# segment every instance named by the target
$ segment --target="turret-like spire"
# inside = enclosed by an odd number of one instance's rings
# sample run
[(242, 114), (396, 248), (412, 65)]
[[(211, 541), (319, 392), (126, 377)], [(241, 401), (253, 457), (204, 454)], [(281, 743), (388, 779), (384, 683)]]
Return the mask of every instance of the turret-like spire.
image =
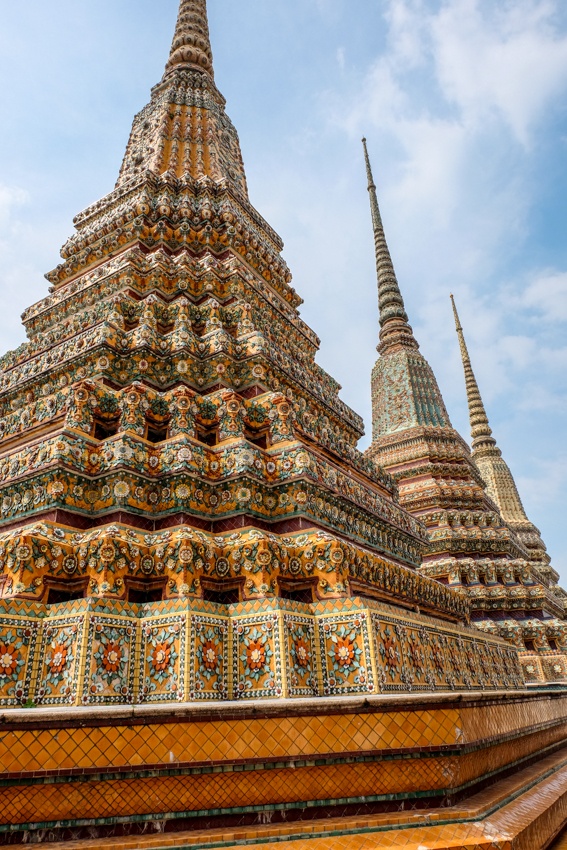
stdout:
[(546, 549), (539, 537), (539, 532), (529, 521), (525, 513), (512, 473), (504, 460), (492, 434), (487, 415), (472, 367), (462, 328), (453, 295), (451, 297), (465, 376), (472, 438), (473, 457), (485, 483), (488, 493), (498, 506), (502, 517), (514, 527), (529, 524), (529, 533), (538, 535), (538, 548)]
[(177, 22), (169, 59), (166, 65), (166, 74), (178, 67), (189, 67), (207, 72), (213, 78), (213, 60), (208, 26), (206, 0), (181, 0)]
[(375, 245), (380, 323), (380, 343), (378, 347), (379, 352), (383, 354), (395, 347), (401, 346), (417, 349), (418, 345), (410, 325), (386, 240), (377, 197), (376, 186), (373, 178), (366, 140), (362, 139), (365, 158)]
[(465, 376), (471, 430), (473, 454), (482, 450), (483, 454), (490, 453), (500, 456), (501, 453), (497, 446), (496, 441), (493, 437), (488, 418), (472, 367), (461, 324), (453, 295), (450, 294)]
[(238, 136), (225, 111), (225, 100), (214, 84), (212, 53), (209, 36), (206, 0), (180, 0), (179, 12), (169, 58), (161, 84), (154, 87), (150, 103), (136, 116), (116, 188), (147, 178), (148, 173), (168, 180), (179, 179), (186, 181), (212, 181), (217, 185), (226, 183), (243, 198), (247, 199), (247, 187)]
[(373, 370), (372, 381), (373, 440), (392, 433), (415, 427), (452, 427), (436, 380), (431, 368), (421, 353), (410, 325), (386, 240), (366, 143), (364, 138), (363, 143), (374, 233), (380, 321), (380, 342), (378, 346), (379, 358)]

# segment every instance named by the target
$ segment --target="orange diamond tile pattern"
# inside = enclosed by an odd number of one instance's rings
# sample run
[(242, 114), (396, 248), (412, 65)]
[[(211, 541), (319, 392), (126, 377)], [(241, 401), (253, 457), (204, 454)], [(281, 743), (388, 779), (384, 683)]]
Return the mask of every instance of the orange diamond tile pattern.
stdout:
[(10, 731), (0, 735), (0, 762), (6, 772), (117, 767), (164, 764), (255, 759), (274, 761), (285, 757), (307, 758), (322, 754), (369, 752), (376, 750), (451, 745), (457, 743), (459, 732), (459, 716), (455, 708), (378, 714), (331, 715), (257, 719), (249, 718), (230, 721), (214, 720), (203, 722), (170, 723), (129, 726), (124, 725), (30, 731), (26, 729)]
[(183, 776), (166, 776), (120, 780), (15, 786), (2, 789), (0, 823), (46, 822), (90, 818), (110, 818), (153, 813), (157, 815), (170, 812), (189, 812), (257, 806), (364, 797), (387, 794), (394, 790), (398, 792), (422, 791), (444, 787), (447, 777), (455, 773), (455, 766), (448, 760), (442, 758), (333, 765), (259, 771), (244, 771)]
[[(567, 728), (559, 709), (563, 700), (544, 696), (500, 705), (491, 699), (471, 710), (439, 704), (413, 710), (368, 711), (318, 716), (299, 714), (285, 716), (255, 717), (252, 711), (224, 719), (221, 712), (199, 719), (160, 722), (154, 714), (146, 725), (111, 724), (63, 728), (29, 728), (27, 724), (42, 715), (30, 713), (20, 727), (0, 733), (0, 762), (9, 781), (0, 790), (0, 824), (18, 824), (154, 816), (260, 807), (343, 800), (372, 799), (385, 795), (440, 791), (461, 787), (566, 739)], [(491, 744), (462, 753), (430, 754), (425, 747), (453, 747), (465, 739), (470, 744), (473, 733)], [(55, 770), (64, 780), (66, 771), (74, 771), (72, 781), (18, 784), (18, 774), (24, 778)], [(121, 771), (130, 775), (89, 778), (89, 773)], [(148, 771), (159, 765), (161, 775), (148, 775)], [(428, 825), (428, 850), (434, 833)], [(497, 740), (502, 729), (510, 736)], [(57, 719), (61, 723), (66, 714), (59, 712)], [(554, 825), (554, 835), (561, 827), (561, 822)], [(182, 766), (185, 773), (171, 774)]]
[[(389, 813), (267, 826), (254, 826), (130, 837), (75, 841), (50, 844), (50, 850), (153, 850), (172, 848), (237, 847), (244, 843), (253, 850), (368, 850), (372, 848), (388, 848), (392, 850), (543, 850), (562, 826), (567, 816), (567, 751), (565, 749), (473, 796), (462, 806), (420, 812)], [(564, 850), (567, 843), (563, 834), (548, 850)], [(468, 822), (456, 822), (468, 816)]]

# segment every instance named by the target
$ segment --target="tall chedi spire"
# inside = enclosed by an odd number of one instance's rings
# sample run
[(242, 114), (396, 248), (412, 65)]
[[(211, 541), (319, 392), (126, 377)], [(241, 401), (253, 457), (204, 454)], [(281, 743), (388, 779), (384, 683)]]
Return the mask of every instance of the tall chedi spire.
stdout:
[[(497, 447), (496, 441), (492, 436), (492, 432), (471, 363), (463, 332), (453, 296), (451, 295), (451, 299), (465, 376), (472, 439), (473, 455), (476, 450), (500, 456), (500, 451)], [(524, 512), (520, 504), (520, 510)]]
[(166, 74), (177, 67), (187, 67), (204, 71), (214, 77), (212, 52), (210, 40), (206, 4), (206, 0), (181, 0), (179, 12), (170, 54), (166, 67)]
[(373, 439), (410, 427), (451, 425), (434, 375), (428, 363), (419, 351), (419, 347), (410, 325), (388, 247), (381, 216), (366, 141), (362, 139), (364, 150), (374, 236), (378, 291), (380, 334), (379, 352), (381, 356), (372, 373)]
[(378, 349), (381, 355), (399, 346), (418, 350), (418, 345), (410, 326), (385, 235), (377, 197), (377, 193), (368, 152), (366, 139), (362, 138), (368, 182), (375, 247), (375, 255), (377, 275), (380, 329), (380, 344)]
[(117, 190), (136, 181), (150, 173), (188, 182), (195, 181), (227, 184), (247, 200), (247, 185), (237, 132), (225, 112), (225, 100), (214, 84), (213, 60), (205, 0), (182, 0), (170, 53), (162, 81), (153, 89), (151, 101), (135, 119), (117, 185)]
[[(473, 370), (463, 331), (453, 295), (450, 295), (465, 377), (472, 441), (472, 455), (485, 483), (488, 493), (497, 505), (504, 520), (514, 529), (529, 551), (531, 560), (546, 568), (550, 560), (539, 531), (527, 517), (512, 473), (503, 458), (492, 433), (487, 415)], [(555, 573), (555, 582), (559, 578)]]
[[(429, 510), (434, 508), (437, 514), (440, 500), (447, 509), (453, 502), (452, 493), (461, 495), (465, 479), (465, 506), (483, 510), (494, 510), (489, 504), (479, 475), (471, 460), (468, 446), (452, 427), (433, 371), (421, 352), (410, 325), (384, 232), (366, 141), (363, 142), (374, 237), (378, 292), (380, 329), (379, 357), (373, 369), (371, 380), (373, 424), (373, 441), (367, 453), (387, 468), (391, 467), (400, 482), (402, 500), (406, 499), (409, 509), (427, 517)], [(438, 532), (437, 547), (441, 554), (444, 545)], [(418, 474), (419, 486), (413, 481), (414, 473)], [(438, 462), (443, 457), (444, 467)], [(448, 522), (445, 514), (442, 522)]]
[[(493, 439), (458, 322), (470, 403), (474, 454), (460, 435), (452, 428), (433, 371), (419, 350), (412, 331), (385, 238), (368, 153), (364, 144), (375, 246), (380, 316), (380, 355), (372, 373), (373, 440), (367, 454), (392, 474), (400, 487), (400, 502), (426, 525), (430, 543), (420, 571), (458, 588), (469, 596), (474, 620), (490, 631), (499, 630), (522, 647), (531, 634), (518, 624), (517, 615), (534, 616), (531, 626), (546, 649), (546, 630), (552, 640), (562, 629), (563, 601), (552, 587), (558, 576), (548, 568), (533, 570), (549, 560), (536, 528), (527, 520), (511, 476)], [(496, 612), (500, 626), (491, 619)]]

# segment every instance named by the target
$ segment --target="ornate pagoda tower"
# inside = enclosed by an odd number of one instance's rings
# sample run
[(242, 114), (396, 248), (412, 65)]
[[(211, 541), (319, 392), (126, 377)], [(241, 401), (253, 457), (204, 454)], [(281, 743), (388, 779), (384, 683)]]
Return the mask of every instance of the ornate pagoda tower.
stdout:
[[(547, 598), (553, 597), (561, 609), (565, 607), (566, 592), (557, 584), (560, 575), (554, 570), (539, 530), (527, 517), (513, 476), (494, 438), (472, 365), (454, 298), (451, 296), (456, 328), (464, 371), (472, 439), (472, 457), (482, 476), (487, 492), (498, 507), (501, 516), (522, 542), (528, 554), (528, 563), (522, 573), (532, 585), (544, 588)], [(522, 663), (527, 682), (562, 679), (567, 668), (567, 658), (563, 653), (567, 639), (567, 623), (564, 616), (555, 616), (556, 608), (545, 605), (537, 617), (517, 617), (518, 611), (509, 612), (514, 615), (506, 620), (491, 621), (488, 617), (481, 626), (512, 640), (522, 652)]]
[(463, 354), (473, 437), (473, 453), (451, 424), (435, 376), (420, 350), (410, 325), (384, 233), (367, 148), (364, 144), (376, 253), (380, 323), (379, 357), (372, 374), (373, 441), (367, 455), (390, 472), (400, 487), (400, 503), (425, 524), (430, 539), (420, 572), (453, 587), (469, 598), (472, 619), (479, 628), (500, 635), (513, 642), (520, 651), (527, 681), (567, 681), (567, 626), (562, 595), (550, 587), (549, 559), (537, 530), (526, 518), (512, 477), (492, 437), (455, 310), (455, 315)]
[[(62, 262), (49, 276), (50, 294), (23, 315), (29, 340), (0, 363), (0, 703), (4, 710), (0, 732), (0, 845), (76, 840), (75, 847), (124, 848), (239, 845), (330, 847), (341, 836), (359, 848), (369, 833), (386, 833), (391, 846), (422, 847), (425, 830), (440, 850), (474, 834), (477, 848), (510, 833), (508, 812), (494, 814), (503, 801), (518, 797), (517, 835), (542, 834), (525, 795), (543, 794), (546, 837), (561, 824), (563, 795), (553, 790), (566, 768), (567, 707), (562, 693), (526, 692), (517, 650), (503, 639), (470, 626), (468, 597), (419, 570), (429, 546), (426, 525), (401, 503), (405, 497), (390, 474), (356, 449), (363, 423), (338, 397), (339, 386), (314, 362), (319, 340), (301, 319), (279, 238), (250, 203), (239, 142), (215, 83), (205, 0), (181, 0), (172, 48), (162, 79), (134, 123), (116, 188), (75, 218), (76, 231), (62, 249)], [(470, 462), (476, 497), (509, 547), (522, 547), (502, 524)], [(488, 782), (496, 788), (489, 800), (479, 798)], [(476, 820), (463, 823), (463, 799)]]

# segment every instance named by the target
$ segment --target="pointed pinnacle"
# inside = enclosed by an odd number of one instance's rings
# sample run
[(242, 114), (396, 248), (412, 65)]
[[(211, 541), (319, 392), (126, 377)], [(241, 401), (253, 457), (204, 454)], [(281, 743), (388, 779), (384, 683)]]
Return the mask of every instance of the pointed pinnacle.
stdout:
[(207, 13), (206, 0), (180, 0), (180, 4), (177, 22), (169, 59), (166, 65), (166, 74), (178, 67), (190, 67), (207, 73), (212, 77), (214, 76), (212, 51), (210, 43)]
[(500, 451), (497, 447), (496, 441), (492, 436), (492, 432), (476, 379), (472, 367), (462, 328), (456, 306), (454, 296), (450, 294), (465, 377), (472, 440), (473, 455), (481, 450), (489, 450), (500, 455)]
[(388, 247), (382, 221), (366, 141), (363, 137), (362, 142), (364, 150), (373, 228), (374, 234), (380, 321), (380, 343), (377, 350), (382, 354), (395, 347), (418, 348), (412, 329), (408, 322), (408, 318)]

